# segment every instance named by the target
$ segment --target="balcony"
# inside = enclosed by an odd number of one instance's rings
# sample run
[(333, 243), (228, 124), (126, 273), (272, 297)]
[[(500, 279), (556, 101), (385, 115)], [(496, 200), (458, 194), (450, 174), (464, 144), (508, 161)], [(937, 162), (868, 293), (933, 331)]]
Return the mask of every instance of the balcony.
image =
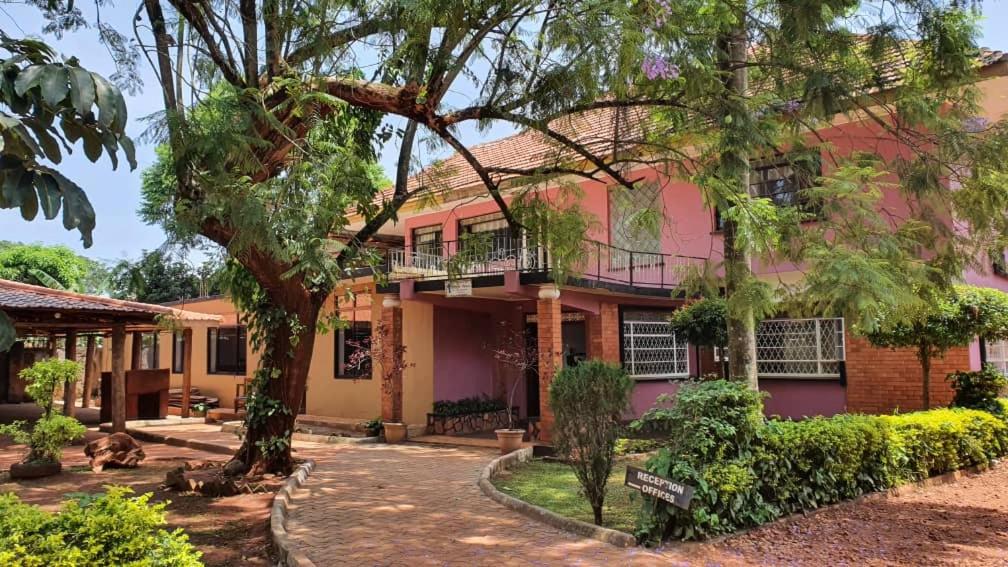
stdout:
[[(408, 280), (438, 280), (498, 275), (509, 272), (550, 274), (553, 266), (545, 247), (534, 244), (523, 238), (495, 237), (490, 239), (452, 241), (389, 249), (386, 258), (386, 272), (390, 281)], [(704, 258), (627, 250), (596, 241), (585, 240), (582, 259), (573, 266), (568, 275), (573, 278), (639, 287), (661, 289), (674, 289), (680, 285), (688, 273), (702, 267), (707, 262)]]

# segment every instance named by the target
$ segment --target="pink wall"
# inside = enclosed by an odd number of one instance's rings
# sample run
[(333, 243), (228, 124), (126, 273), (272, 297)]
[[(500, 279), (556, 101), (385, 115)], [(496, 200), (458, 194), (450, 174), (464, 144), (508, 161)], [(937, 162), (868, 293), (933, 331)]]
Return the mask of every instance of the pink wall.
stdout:
[[(824, 415), (831, 416), (845, 411), (845, 387), (836, 381), (792, 380), (765, 379), (760, 381), (760, 389), (770, 395), (765, 401), (765, 414), (798, 419), (808, 416)], [(663, 393), (674, 397), (680, 383), (663, 381), (643, 381), (637, 383), (632, 394), (632, 417), (639, 416), (655, 405), (656, 398)]]
[(494, 361), (488, 347), (493, 341), (494, 318), (490, 314), (440, 307), (434, 307), (434, 397), (435, 401), (452, 400), (476, 396), (493, 396)]

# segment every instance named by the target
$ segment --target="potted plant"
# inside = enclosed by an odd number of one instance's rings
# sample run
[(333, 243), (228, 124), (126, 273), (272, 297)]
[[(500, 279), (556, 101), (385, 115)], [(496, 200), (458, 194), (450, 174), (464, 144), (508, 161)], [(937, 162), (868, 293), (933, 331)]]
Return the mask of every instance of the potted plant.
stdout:
[(383, 427), (383, 422), (380, 416), (361, 423), (361, 428), (368, 437), (376, 437), (381, 435)]
[[(509, 427), (495, 430), (501, 454), (507, 454), (521, 448), (525, 433), (525, 429), (515, 427), (514, 416), (514, 398), (517, 388), (528, 372), (536, 372), (538, 367), (538, 353), (537, 349), (524, 332), (507, 329), (504, 335), (505, 339), (499, 347), (491, 349), (495, 360), (507, 367), (514, 369), (514, 378), (509, 390), (506, 411)], [(505, 321), (501, 325), (508, 325)]]
[(205, 402), (200, 402), (192, 406), (192, 413), (191, 411), (193, 417), (206, 417), (208, 408)]
[(86, 428), (76, 419), (52, 411), (55, 391), (77, 380), (81, 367), (76, 361), (48, 359), (36, 363), (31, 367), (21, 371), (19, 375), (27, 384), (25, 390), (42, 409), (42, 414), (32, 427), (26, 421), (17, 421), (8, 425), (0, 425), (0, 435), (8, 435), (17, 443), (26, 444), (29, 450), (22, 462), (11, 465), (10, 474), (12, 478), (35, 478), (56, 474), (61, 471), (62, 449), (69, 443), (84, 436)]

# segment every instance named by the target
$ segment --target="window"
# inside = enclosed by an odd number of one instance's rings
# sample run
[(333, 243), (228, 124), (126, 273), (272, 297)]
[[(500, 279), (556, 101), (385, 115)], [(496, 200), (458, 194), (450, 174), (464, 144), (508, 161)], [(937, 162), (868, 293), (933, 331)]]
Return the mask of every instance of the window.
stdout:
[(179, 374), (184, 372), (184, 354), (185, 344), (183, 332), (173, 332), (172, 351), (172, 361), (171, 372), (174, 373)]
[(336, 378), (371, 378), (372, 362), (369, 354), (371, 334), (371, 321), (356, 321), (351, 323), (345, 328), (340, 328), (336, 334)]
[(514, 242), (518, 239), (519, 235), (514, 234), (503, 215), (499, 213), (494, 213), (461, 220), (459, 224), (459, 233), (460, 239), (467, 235), (480, 235), (488, 239), (491, 250), (515, 248)]
[[(803, 159), (799, 156), (777, 156), (768, 160), (752, 160), (750, 170), (750, 194), (770, 199), (774, 204), (781, 207), (794, 206), (807, 213), (818, 214), (816, 207), (810, 202), (804, 190), (814, 185), (816, 179), (821, 173), (821, 164), (817, 155), (811, 159)], [(719, 211), (715, 208), (715, 223), (717, 231), (723, 229), (723, 220)]]
[(986, 362), (992, 365), (1004, 374), (1008, 374), (1008, 341), (1003, 340), (999, 341), (985, 341), (986, 351)]
[(441, 226), (431, 226), (413, 229), (412, 234), (412, 246), (415, 254), (421, 254), (431, 256), (441, 257), (443, 253), (442, 229)]
[(757, 370), (760, 377), (796, 378), (840, 378), (845, 355), (844, 346), (844, 326), (842, 318), (811, 318), (807, 319), (775, 319), (762, 321), (756, 330)]
[(142, 333), (141, 340), (141, 369), (155, 369), (159, 367), (159, 333)]
[(628, 251), (661, 253), (660, 228), (653, 226), (652, 220), (661, 218), (661, 187), (657, 184), (642, 184), (631, 191), (619, 185), (608, 190), (609, 232), (610, 245)]
[(225, 327), (208, 329), (208, 372), (212, 374), (246, 374), (246, 330), (244, 326), (236, 327)]
[(624, 367), (631, 376), (640, 379), (686, 377), (689, 371), (687, 342), (677, 340), (671, 329), (668, 312), (656, 311), (628, 311), (623, 313), (622, 334), (623, 351), (622, 355)]

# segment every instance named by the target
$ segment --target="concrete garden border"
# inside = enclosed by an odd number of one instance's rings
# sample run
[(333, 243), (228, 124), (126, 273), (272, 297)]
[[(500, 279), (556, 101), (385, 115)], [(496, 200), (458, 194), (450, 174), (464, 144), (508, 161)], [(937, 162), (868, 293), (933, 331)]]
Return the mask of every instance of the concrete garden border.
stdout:
[(633, 547), (637, 545), (636, 538), (630, 534), (569, 518), (501, 492), (490, 481), (504, 471), (518, 463), (526, 462), (532, 459), (533, 448), (527, 447), (499, 457), (490, 462), (481, 472), (477, 483), (484, 494), (500, 504), (535, 520), (542, 522), (555, 528), (573, 533), (580, 536), (595, 539), (619, 547)]
[(289, 567), (315, 567), (314, 563), (302, 552), (298, 550), (289, 537), (286, 527), (288, 516), (288, 508), (294, 492), (302, 486), (315, 466), (315, 462), (309, 459), (297, 467), (274, 496), (271, 512), (270, 523), (271, 537), (281, 560), (279, 564)]

